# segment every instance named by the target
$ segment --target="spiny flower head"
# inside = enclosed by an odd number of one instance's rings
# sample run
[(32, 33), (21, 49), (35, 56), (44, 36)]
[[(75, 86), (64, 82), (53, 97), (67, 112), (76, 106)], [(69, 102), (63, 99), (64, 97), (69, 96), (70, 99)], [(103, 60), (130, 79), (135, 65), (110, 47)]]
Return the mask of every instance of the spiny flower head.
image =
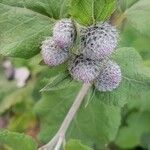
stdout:
[(53, 37), (56, 44), (61, 48), (67, 48), (67, 49), (73, 46), (73, 44), (75, 40), (76, 34), (76, 30), (74, 24), (71, 19), (62, 19), (56, 23), (53, 30)]
[(74, 56), (69, 62), (69, 71), (72, 77), (76, 80), (81, 81), (85, 83), (88, 83), (92, 81), (98, 76), (99, 72), (99, 63), (83, 56), (84, 55), (76, 55), (78, 56)]
[(64, 49), (62, 49), (58, 46), (57, 46), (52, 37), (47, 38), (45, 41), (42, 42), (41, 51), (42, 57), (45, 63), (46, 64), (50, 66), (55, 66), (60, 64), (64, 62), (68, 59), (69, 55), (69, 52)]
[(82, 33), (81, 31), (81, 47), (83, 55), (84, 55), (88, 58), (90, 58), (94, 60), (96, 59), (100, 60), (110, 56), (116, 47), (117, 46), (118, 38), (118, 33), (116, 29), (116, 28), (109, 24), (105, 22), (106, 23), (100, 23), (94, 26), (91, 26), (86, 29), (86, 30), (84, 29)]
[(97, 78), (94, 83), (95, 83), (95, 86), (97, 90), (105, 92), (106, 91), (111, 91), (115, 89), (119, 86), (120, 83), (122, 78), (121, 71), (121, 70), (118, 64), (112, 61), (108, 61), (107, 64), (105, 64), (103, 68)]

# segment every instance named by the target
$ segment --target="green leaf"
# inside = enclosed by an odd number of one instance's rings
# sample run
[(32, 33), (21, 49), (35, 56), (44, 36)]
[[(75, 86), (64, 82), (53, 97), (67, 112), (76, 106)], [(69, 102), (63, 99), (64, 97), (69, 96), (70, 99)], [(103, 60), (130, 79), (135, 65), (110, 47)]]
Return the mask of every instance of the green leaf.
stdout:
[(82, 144), (79, 140), (74, 140), (72, 139), (68, 141), (65, 146), (64, 150), (92, 150), (92, 149)]
[[(34, 108), (34, 112), (40, 117), (41, 125), (41, 131), (39, 134), (39, 139), (43, 142), (48, 142), (48, 141), (55, 133), (59, 127), (63, 119), (72, 103), (72, 102), (76, 95), (79, 89), (80, 85), (76, 83), (71, 83), (71, 85), (65, 88), (60, 91), (45, 92), (42, 97), (40, 101), (36, 104)], [(70, 87), (71, 86), (71, 89)]]
[(50, 79), (48, 82), (48, 83), (45, 87), (40, 90), (41, 92), (46, 91), (52, 91), (64, 89), (70, 85), (72, 80), (69, 76), (68, 74), (61, 73), (59, 74), (58, 75), (51, 78)]
[[(150, 87), (150, 69), (144, 66), (143, 63), (142, 59), (138, 53), (132, 48), (122, 48), (117, 51), (119, 52), (115, 54), (115, 59), (121, 67), (123, 78), (124, 81), (122, 82), (121, 86), (122, 86), (125, 87), (125, 91), (122, 91), (126, 93), (124, 96), (125, 99), (128, 104), (128, 108), (131, 110), (132, 109), (138, 109), (142, 111), (146, 110), (145, 111), (150, 109), (150, 106), (148, 98), (150, 95), (149, 91)], [(121, 89), (121, 87), (120, 86), (120, 91)]]
[[(77, 115), (73, 121), (72, 126), (71, 126), (69, 131), (68, 132), (68, 137), (74, 138), (78, 138), (79, 139), (89, 146), (94, 148), (93, 146), (94, 144), (97, 149), (101, 149), (105, 147), (105, 144), (108, 144), (109, 142), (114, 140), (117, 134), (118, 129), (120, 125), (121, 118), (120, 113), (120, 108), (112, 105), (107, 105), (103, 103), (98, 99), (95, 96), (94, 98), (89, 105), (85, 108), (85, 103), (83, 103)], [(87, 115), (88, 113), (88, 117)]]
[(1, 0), (0, 2), (7, 5), (20, 7), (29, 9), (44, 15), (49, 17), (52, 18), (57, 19), (63, 17), (67, 17), (68, 15), (68, 9), (69, 7), (68, 2), (69, 0), (40, 0), (36, 1), (38, 0), (18, 0), (20, 1), (16, 0)]
[(70, 12), (73, 18), (78, 22), (84, 25), (89, 25), (94, 23), (98, 21), (104, 21), (110, 17), (110, 16), (113, 12), (115, 10), (116, 2), (115, 0), (71, 0)]
[(133, 133), (132, 129), (130, 128), (125, 127), (121, 129), (120, 128), (119, 134), (115, 142), (116, 145), (122, 148), (132, 148), (138, 145), (138, 139), (136, 135), (134, 134)]
[(119, 147), (124, 148), (132, 148), (140, 145), (141, 141), (140, 143), (141, 138), (144, 133), (149, 133), (150, 131), (150, 120), (149, 115), (150, 117), (150, 112), (136, 112), (132, 113), (128, 116), (127, 121), (127, 126), (122, 127), (119, 132), (118, 136), (116, 140), (116, 143)]
[(150, 132), (148, 133), (144, 133), (141, 137), (141, 141), (140, 139), (141, 143), (140, 141), (141, 144), (140, 145), (144, 148), (149, 150), (150, 148), (150, 141), (149, 143), (150, 139)]
[(90, 88), (86, 96), (85, 97), (86, 102), (85, 103), (85, 107), (87, 107), (94, 98), (95, 94), (95, 90), (96, 92), (95, 88)]
[[(84, 143), (91, 147), (95, 144), (99, 149), (99, 147), (103, 146), (110, 141), (112, 141), (115, 137), (120, 124), (120, 108), (114, 106), (110, 106), (103, 103), (98, 99), (94, 97), (93, 99), (85, 109), (86, 100), (83, 104), (80, 109), (70, 127), (67, 134), (67, 138), (72, 138), (79, 139)], [(72, 82), (71, 85), (60, 91), (57, 91), (49, 92), (43, 95), (42, 99), (37, 103), (34, 109), (34, 112), (39, 116), (41, 124), (41, 130), (39, 134), (39, 139), (44, 143), (50, 140), (59, 128), (73, 101), (81, 85), (75, 82)]]
[(0, 42), (0, 54), (4, 55), (5, 56), (9, 56), (25, 58), (29, 58), (39, 53), (40, 49), (41, 42), (45, 39), (46, 36), (51, 36), (51, 32), (52, 24), (55, 22), (49, 18), (38, 13), (37, 13), (25, 8), (14, 7), (6, 5), (0, 3), (0, 14), (1, 12), (0, 19), (0, 33), (1, 37)]
[[(105, 103), (109, 104), (110, 105), (114, 105), (122, 107), (127, 103), (131, 103), (135, 102), (137, 104), (136, 102), (139, 101), (140, 103), (140, 107), (144, 109), (144, 107), (150, 108), (147, 97), (150, 96), (149, 90), (150, 84), (150, 79), (149, 72), (150, 70), (146, 68), (142, 65), (142, 58), (134, 48), (129, 48), (125, 47), (127, 48), (121, 48), (117, 50), (116, 51), (113, 56), (112, 59), (116, 61), (119, 65), (121, 67), (122, 77), (122, 81), (118, 88), (110, 92), (101, 92), (97, 91), (96, 94), (97, 98)], [(146, 105), (144, 103), (145, 101), (148, 105)]]
[[(0, 66), (0, 79), (1, 77), (0, 84), (0, 90), (1, 88), (0, 93), (0, 103), (1, 103), (4, 97), (9, 95), (7, 94), (9, 93), (10, 94), (16, 90), (15, 82), (13, 82), (7, 81), (6, 77), (4, 75), (3, 70)], [(0, 63), (2, 63), (1, 61)]]
[(26, 135), (18, 133), (12, 132), (5, 130), (0, 130), (0, 144), (5, 144), (10, 147), (14, 150), (37, 150), (37, 145), (34, 140), (30, 137)]
[[(15, 105), (20, 103), (24, 101), (24, 99), (27, 103), (28, 102), (31, 100), (32, 102), (31, 98), (31, 92), (33, 89), (33, 82), (28, 83), (30, 82), (27, 83), (29, 84), (25, 87), (21, 89), (14, 90), (13, 92), (7, 93), (7, 95), (5, 95), (0, 103), (0, 114), (4, 113), (6, 111), (12, 107), (12, 106), (16, 106)], [(14, 87), (15, 89), (15, 86)]]
[(0, 114), (2, 114), (3, 113), (11, 107), (22, 101), (23, 99), (24, 94), (22, 90), (18, 91), (18, 90), (14, 92), (13, 92), (10, 94), (9, 94), (3, 98), (2, 102), (0, 104)]
[[(68, 17), (69, 15), (68, 16), (69, 12), (69, 0), (56, 0), (58, 1), (54, 0), (49, 0), (48, 2), (48, 6), (50, 17), (57, 19), (62, 18)], [(37, 1), (35, 0), (34, 0), (35, 2)], [(45, 0), (46, 2), (48, 1), (46, 0)], [(31, 1), (33, 0), (29, 0)], [(44, 0), (40, 0), (42, 1)]]
[(128, 23), (127, 23), (124, 28), (124, 29), (121, 34), (121, 38), (119, 39), (121, 39), (119, 45), (121, 47), (134, 47), (141, 55), (144, 60), (145, 62), (145, 60), (149, 60), (150, 56), (149, 50), (150, 48), (149, 40), (150, 42), (150, 37), (148, 37), (144, 35), (139, 32)]
[(30, 111), (28, 114), (28, 112), (24, 112), (26, 113), (19, 115), (21, 116), (17, 116), (17, 115), (10, 119), (9, 121), (9, 125), (7, 127), (9, 130), (17, 132), (22, 132), (26, 131), (26, 128), (27, 130), (30, 126), (32, 122), (33, 123), (35, 120), (35, 118)]
[(129, 8), (138, 2), (140, 0), (124, 0), (126, 4), (126, 8)]
[(139, 1), (129, 9), (126, 12), (127, 17), (131, 25), (143, 34), (147, 35), (148, 36), (149, 36), (150, 28), (150, 16), (149, 18), (150, 14), (150, 1), (148, 0), (141, 0)]
[(137, 2), (140, 0), (121, 0), (117, 2), (119, 3), (118, 4), (123, 12), (127, 9), (129, 8)]

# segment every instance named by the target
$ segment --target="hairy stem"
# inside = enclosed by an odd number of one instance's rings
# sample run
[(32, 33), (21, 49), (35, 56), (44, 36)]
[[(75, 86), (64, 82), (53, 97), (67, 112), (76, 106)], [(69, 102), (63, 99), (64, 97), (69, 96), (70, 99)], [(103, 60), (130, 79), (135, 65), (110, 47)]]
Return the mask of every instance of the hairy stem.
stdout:
[(51, 140), (48, 144), (45, 145), (38, 149), (41, 150), (60, 150), (62, 144), (65, 138), (65, 135), (68, 128), (73, 119), (77, 112), (82, 102), (90, 87), (90, 84), (83, 84), (82, 87), (79, 92), (74, 101), (74, 102), (71, 107), (63, 122), (60, 127), (60, 128), (56, 134)]

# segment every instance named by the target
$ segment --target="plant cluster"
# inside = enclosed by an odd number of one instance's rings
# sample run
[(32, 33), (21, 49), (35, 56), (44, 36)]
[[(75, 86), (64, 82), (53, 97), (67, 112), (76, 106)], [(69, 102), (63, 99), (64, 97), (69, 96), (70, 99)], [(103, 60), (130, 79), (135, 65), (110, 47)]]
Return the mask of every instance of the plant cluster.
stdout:
[(81, 27), (79, 34), (80, 38), (79, 47), (79, 51), (80, 53), (76, 55), (70, 52), (70, 49), (74, 46), (76, 39), (77, 35), (77, 31), (76, 27), (74, 23), (71, 19), (62, 19), (56, 23), (53, 30), (53, 37), (49, 37), (44, 41), (42, 42), (41, 51), (42, 56), (45, 63), (50, 66), (55, 66), (65, 62), (69, 59), (68, 64), (68, 69), (73, 79), (84, 82), (85, 83), (89, 83), (94, 81), (95, 87), (100, 91), (111, 91), (119, 86), (119, 84), (121, 81), (121, 70), (118, 64), (114, 62), (109, 59), (111, 55), (116, 47), (118, 42), (118, 33), (116, 28), (106, 22), (103, 23), (101, 22), (86, 28)]
[[(146, 150), (150, 149), (150, 105), (149, 101), (150, 93), (150, 62), (149, 58), (150, 40), (150, 0), (24, 0), (20, 1), (14, 0), (0, 0), (0, 65), (0, 83), (0, 129), (0, 150), (6, 150), (10, 149), (19, 150), (84, 150), (120, 150), (124, 149), (129, 150), (139, 149)], [(4, 62), (8, 59), (12, 64)], [(25, 71), (22, 67), (30, 69)], [(41, 62), (41, 53), (43, 58)]]

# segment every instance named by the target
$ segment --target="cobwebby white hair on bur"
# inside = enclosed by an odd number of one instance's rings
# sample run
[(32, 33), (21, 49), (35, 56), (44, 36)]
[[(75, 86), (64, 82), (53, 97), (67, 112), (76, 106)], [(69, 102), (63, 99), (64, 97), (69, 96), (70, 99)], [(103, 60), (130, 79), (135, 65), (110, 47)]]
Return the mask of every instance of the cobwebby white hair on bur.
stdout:
[(42, 42), (41, 51), (42, 57), (44, 61), (44, 63), (50, 66), (55, 66), (61, 64), (67, 60), (69, 56), (69, 52), (67, 50), (63, 49), (62, 50), (59, 46), (58, 47), (55, 43), (52, 37), (48, 37), (45, 41)]
[(107, 64), (105, 64), (102, 70), (97, 78), (94, 83), (95, 83), (95, 86), (97, 90), (105, 92), (107, 91), (111, 91), (115, 89), (119, 86), (120, 83), (122, 78), (121, 71), (120, 67), (119, 66), (116, 62), (112, 61), (108, 61)]
[(81, 32), (81, 50), (83, 54), (84, 55), (88, 58), (90, 58), (94, 60), (96, 59), (100, 60), (110, 56), (116, 47), (118, 42), (118, 33), (115, 27), (105, 22), (106, 23), (100, 23), (94, 26), (91, 26), (86, 29), (82, 34)]
[(56, 23), (53, 29), (53, 34), (54, 42), (61, 48), (66, 48), (68, 49), (72, 47), (73, 46), (76, 35), (76, 32), (74, 24), (71, 19), (62, 19)]
[(88, 83), (92, 81), (98, 76), (100, 68), (99, 67), (98, 62), (96, 62), (90, 59), (85, 57), (82, 55), (78, 55), (76, 56), (69, 61), (69, 71), (72, 77), (76, 80), (81, 81), (85, 83)]

